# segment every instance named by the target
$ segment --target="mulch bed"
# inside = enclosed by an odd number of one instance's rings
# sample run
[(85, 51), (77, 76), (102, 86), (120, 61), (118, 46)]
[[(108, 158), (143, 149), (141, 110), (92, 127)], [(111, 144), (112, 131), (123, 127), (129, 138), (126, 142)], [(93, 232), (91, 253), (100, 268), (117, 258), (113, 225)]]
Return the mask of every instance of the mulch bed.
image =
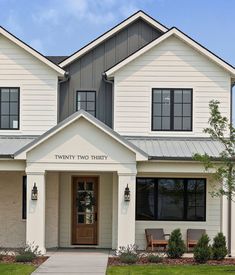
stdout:
[[(44, 256), (40, 256), (36, 258), (32, 261), (33, 266), (34, 264), (34, 266), (38, 266), (40, 265), (48, 259), (49, 257)], [(15, 256), (7, 255), (6, 256), (2, 256), (4, 257), (0, 260), (0, 263), (16, 263)], [(31, 264), (31, 263), (27, 263), (30, 264)]]
[[(161, 263), (157, 263), (159, 264), (174, 265), (198, 265), (198, 263), (192, 258), (171, 259), (167, 258), (163, 258)], [(233, 258), (226, 258), (226, 259), (219, 261), (214, 260), (210, 260), (205, 264), (212, 265), (235, 265), (235, 259)], [(113, 266), (115, 266), (128, 265), (121, 262), (118, 257), (109, 257), (108, 264), (108, 265)], [(148, 264), (152, 264), (154, 263), (150, 263), (146, 257), (141, 257), (137, 262), (136, 264), (139, 265)]]

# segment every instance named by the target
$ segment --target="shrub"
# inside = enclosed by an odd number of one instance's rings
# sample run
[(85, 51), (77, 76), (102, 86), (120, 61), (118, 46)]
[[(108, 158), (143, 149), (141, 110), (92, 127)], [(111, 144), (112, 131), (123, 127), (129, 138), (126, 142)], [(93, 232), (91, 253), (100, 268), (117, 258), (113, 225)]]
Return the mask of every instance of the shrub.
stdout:
[(182, 239), (182, 233), (181, 235), (180, 229), (176, 229), (171, 233), (168, 244), (167, 254), (169, 258), (178, 259), (176, 258), (181, 258), (184, 253), (186, 249), (184, 242)]
[(119, 248), (116, 252), (116, 253), (119, 257), (120, 261), (123, 263), (129, 264), (133, 264), (137, 262), (139, 258), (139, 256), (137, 252), (137, 246), (135, 245), (129, 245), (125, 247), (124, 246)]
[(194, 259), (199, 263), (206, 263), (211, 257), (211, 246), (209, 244), (210, 240), (207, 234), (203, 234), (201, 238), (199, 240), (197, 244), (194, 249)]
[(28, 252), (26, 252), (23, 254), (16, 255), (16, 256), (15, 258), (16, 262), (31, 262), (37, 257), (33, 254)]
[(151, 263), (159, 263), (163, 261), (161, 260), (163, 260), (161, 256), (153, 254), (149, 254), (147, 257), (148, 261)]
[(228, 251), (226, 245), (226, 239), (223, 233), (219, 233), (214, 237), (213, 241), (212, 250), (212, 255), (213, 259), (218, 260), (223, 260), (228, 253)]
[(4, 256), (3, 254), (0, 254), (0, 261), (2, 261)]
[(19, 249), (18, 251), (18, 255), (16, 255), (16, 261), (19, 262), (32, 262), (37, 256), (41, 255), (40, 250), (39, 252), (38, 246), (34, 246), (33, 244), (28, 244), (24, 247)]

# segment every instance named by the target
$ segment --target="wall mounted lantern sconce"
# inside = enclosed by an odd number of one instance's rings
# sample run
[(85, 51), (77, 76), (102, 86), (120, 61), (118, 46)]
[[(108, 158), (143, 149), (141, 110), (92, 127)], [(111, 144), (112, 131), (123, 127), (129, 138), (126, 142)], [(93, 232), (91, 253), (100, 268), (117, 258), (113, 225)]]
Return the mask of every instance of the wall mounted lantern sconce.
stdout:
[(34, 185), (32, 189), (31, 195), (31, 199), (33, 200), (37, 200), (38, 198), (38, 189), (36, 185), (36, 183), (34, 183)]
[(129, 200), (130, 202), (130, 190), (128, 186), (128, 183), (127, 185), (124, 192), (124, 200), (128, 202)]

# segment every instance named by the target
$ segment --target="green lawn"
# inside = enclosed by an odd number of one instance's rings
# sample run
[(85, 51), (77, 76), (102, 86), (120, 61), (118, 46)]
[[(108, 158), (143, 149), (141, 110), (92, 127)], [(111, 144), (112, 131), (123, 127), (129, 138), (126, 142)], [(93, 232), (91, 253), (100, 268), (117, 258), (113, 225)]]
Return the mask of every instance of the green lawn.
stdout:
[(0, 274), (3, 275), (28, 275), (32, 273), (36, 268), (34, 266), (26, 264), (8, 264), (0, 263)]
[(208, 274), (212, 275), (233, 274), (235, 275), (235, 266), (208, 266), (210, 265), (190, 266), (185, 265), (179, 266), (157, 265), (141, 265), (139, 266), (117, 266), (109, 267), (107, 273), (107, 275), (156, 275), (171, 275), (175, 274), (180, 275), (195, 275)]

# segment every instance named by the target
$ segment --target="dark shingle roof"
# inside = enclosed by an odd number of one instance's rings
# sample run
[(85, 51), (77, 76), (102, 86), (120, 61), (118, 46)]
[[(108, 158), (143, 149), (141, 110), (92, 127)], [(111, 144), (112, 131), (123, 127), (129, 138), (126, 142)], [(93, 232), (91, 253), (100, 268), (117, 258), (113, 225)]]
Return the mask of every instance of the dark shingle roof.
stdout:
[(67, 56), (46, 56), (46, 58), (53, 62), (53, 63), (58, 64), (63, 61), (63, 60), (67, 58)]

